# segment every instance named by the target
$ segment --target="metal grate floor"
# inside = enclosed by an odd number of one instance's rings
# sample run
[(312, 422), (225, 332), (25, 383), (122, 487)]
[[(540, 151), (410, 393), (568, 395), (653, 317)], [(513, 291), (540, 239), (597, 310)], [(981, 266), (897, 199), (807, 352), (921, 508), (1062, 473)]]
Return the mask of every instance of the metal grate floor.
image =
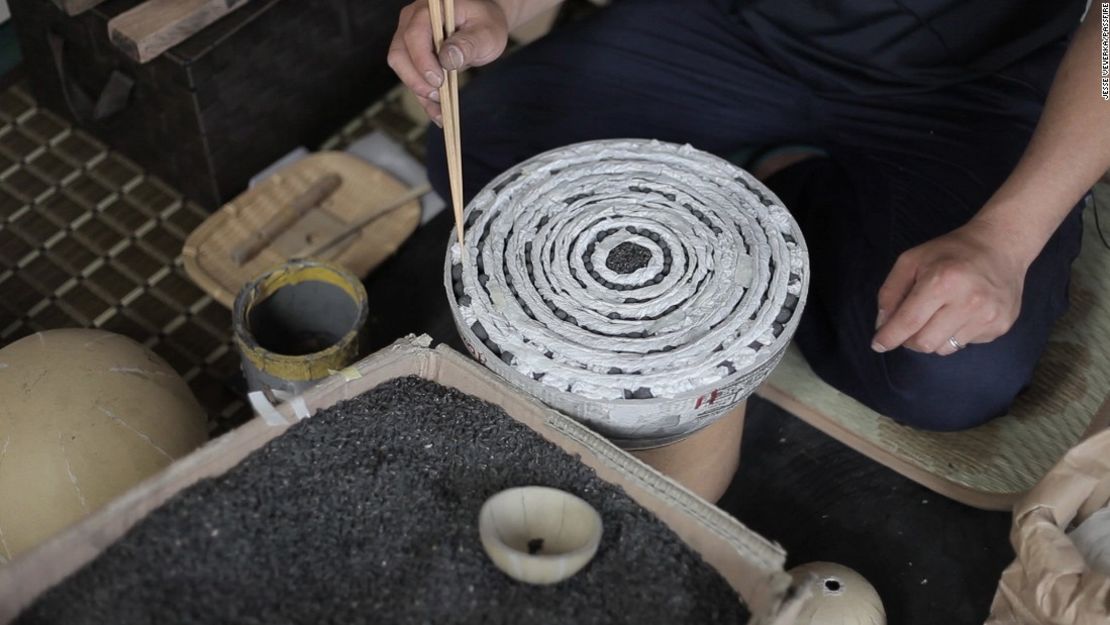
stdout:
[(99, 328), (129, 336), (153, 349), (181, 373), (209, 414), (209, 430), (214, 436), (247, 420), (252, 414), (228, 380), (239, 380), (239, 359), (230, 343), (230, 312), (189, 281), (181, 266), (180, 251), (187, 235), (208, 216), (206, 212), (104, 145), (36, 104), (28, 93), (16, 85), (0, 95), (0, 345), (38, 331), (67, 327)]

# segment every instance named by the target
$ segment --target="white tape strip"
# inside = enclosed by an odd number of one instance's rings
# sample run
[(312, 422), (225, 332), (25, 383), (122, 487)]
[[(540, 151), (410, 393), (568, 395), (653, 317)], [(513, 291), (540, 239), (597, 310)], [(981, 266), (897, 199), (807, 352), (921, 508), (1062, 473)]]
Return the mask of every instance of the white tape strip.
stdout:
[(248, 393), (248, 399), (257, 414), (263, 418), (267, 425), (276, 426), (287, 425), (289, 422), (274, 407), (265, 396), (262, 391), (252, 391)]
[(271, 389), (271, 392), (276, 399), (284, 403), (288, 403), (291, 407), (296, 417), (300, 420), (310, 417), (311, 413), (303, 396), (301, 395), (295, 395), (291, 392), (280, 389)]
[(298, 395), (292, 399), (290, 403), (295, 415), (302, 420), (309, 417), (311, 413), (308, 408), (305, 400), (303, 396)]

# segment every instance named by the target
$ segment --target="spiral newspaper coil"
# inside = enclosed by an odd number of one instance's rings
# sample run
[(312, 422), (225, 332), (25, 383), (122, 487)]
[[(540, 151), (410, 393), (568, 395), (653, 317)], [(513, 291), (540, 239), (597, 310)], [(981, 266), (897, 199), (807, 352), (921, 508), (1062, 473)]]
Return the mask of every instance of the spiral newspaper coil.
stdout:
[(572, 145), (543, 153), (509, 170), (491, 182), (466, 208), (466, 254), (453, 239), (446, 260), (446, 285), (458, 328), (474, 356), (518, 387), (629, 448), (643, 448), (674, 442), (705, 426), (749, 395), (778, 363), (796, 327), (804, 305), (809, 277), (806, 246), (794, 220), (774, 195), (746, 172), (719, 158), (687, 146), (644, 140), (605, 140)]

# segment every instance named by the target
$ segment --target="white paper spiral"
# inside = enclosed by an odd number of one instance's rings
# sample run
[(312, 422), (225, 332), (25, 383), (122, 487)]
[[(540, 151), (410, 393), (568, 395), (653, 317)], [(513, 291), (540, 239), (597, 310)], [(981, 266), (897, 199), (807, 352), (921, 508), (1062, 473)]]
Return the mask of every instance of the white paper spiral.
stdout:
[(497, 177), (466, 207), (466, 262), (454, 242), (446, 261), (446, 284), (458, 327), (473, 355), (515, 385), (625, 445), (643, 447), (673, 442), (704, 426), (752, 392), (778, 362), (798, 323), (808, 287), (808, 261), (804, 241), (792, 217), (770, 191), (742, 170), (721, 159), (690, 147), (645, 140), (608, 140), (571, 145), (536, 156)]

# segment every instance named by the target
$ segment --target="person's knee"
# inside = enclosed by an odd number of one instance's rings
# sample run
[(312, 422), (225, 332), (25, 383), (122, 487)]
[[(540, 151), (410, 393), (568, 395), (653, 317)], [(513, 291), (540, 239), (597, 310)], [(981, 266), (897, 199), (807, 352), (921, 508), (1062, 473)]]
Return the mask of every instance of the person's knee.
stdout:
[(925, 430), (940, 431), (958, 431), (978, 426), (1006, 413), (1018, 393), (1028, 383), (1029, 367), (1001, 359), (976, 358), (968, 352), (946, 357), (914, 353), (904, 349), (884, 356), (886, 379), (875, 384), (869, 402), (875, 410), (905, 425)]

